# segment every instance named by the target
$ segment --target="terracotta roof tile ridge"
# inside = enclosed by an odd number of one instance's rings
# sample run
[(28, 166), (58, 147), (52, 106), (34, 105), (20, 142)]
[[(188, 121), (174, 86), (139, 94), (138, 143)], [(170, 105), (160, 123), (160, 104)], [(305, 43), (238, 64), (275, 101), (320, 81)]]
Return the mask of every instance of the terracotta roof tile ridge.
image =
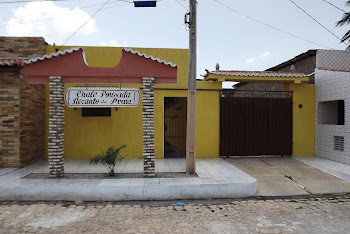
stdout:
[(303, 73), (287, 72), (263, 71), (233, 71), (235, 70), (229, 71), (225, 71), (221, 70), (211, 71), (206, 70), (207, 74), (203, 76), (205, 76), (205, 77), (210, 74), (219, 75), (223, 75), (242, 76), (262, 76), (260, 77), (266, 76), (270, 77), (274, 76), (279, 77), (304, 77), (308, 76)]
[(58, 51), (54, 53), (48, 54), (50, 55), (45, 55), (38, 57), (32, 58), (25, 61), (23, 62), (26, 64), (34, 63), (38, 61), (42, 61), (46, 59), (48, 59), (62, 55), (67, 54), (69, 54), (80, 50), (84, 50), (80, 47), (71, 47), (73, 48), (62, 50), (64, 51)]
[(169, 62), (168, 62), (157, 57), (154, 57), (150, 55), (144, 54), (146, 53), (141, 53), (140, 51), (134, 50), (130, 48), (122, 48), (123, 51), (138, 55), (138, 56), (147, 58), (148, 59), (152, 59), (150, 60), (157, 61), (159, 63), (160, 63), (173, 67), (177, 67), (177, 64), (176, 64)]
[(277, 71), (261, 71), (251, 70), (253, 71), (247, 70), (216, 70), (211, 72), (235, 72), (252, 73), (273, 73), (290, 74), (302, 74), (304, 73), (297, 72), (293, 72)]
[(22, 58), (0, 58), (0, 66), (12, 66), (16, 65), (17, 66), (21, 66), (23, 65), (23, 61), (26, 59)]

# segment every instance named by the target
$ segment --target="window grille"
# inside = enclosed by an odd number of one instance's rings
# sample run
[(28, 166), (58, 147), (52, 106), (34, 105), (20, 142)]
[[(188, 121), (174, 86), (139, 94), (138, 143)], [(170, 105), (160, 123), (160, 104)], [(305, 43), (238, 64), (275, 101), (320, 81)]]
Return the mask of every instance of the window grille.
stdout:
[(319, 124), (340, 125), (344, 125), (345, 123), (345, 104), (344, 100), (336, 100), (334, 101), (327, 101), (319, 102), (318, 105), (318, 122)]
[(334, 146), (334, 150), (339, 151), (344, 151), (344, 136), (334, 136), (333, 139)]

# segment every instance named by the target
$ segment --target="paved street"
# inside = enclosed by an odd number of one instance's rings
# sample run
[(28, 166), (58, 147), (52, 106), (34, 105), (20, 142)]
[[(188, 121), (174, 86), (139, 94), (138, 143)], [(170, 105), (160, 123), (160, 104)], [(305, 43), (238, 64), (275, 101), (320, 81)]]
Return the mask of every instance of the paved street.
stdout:
[(258, 183), (258, 189), (257, 196), (287, 196), (298, 195), (321, 194), (331, 194), (350, 193), (350, 182), (343, 180), (298, 161), (293, 158), (287, 157), (283, 158), (279, 157), (271, 158), (234, 158), (232, 157), (225, 160), (241, 170), (257, 179)]
[(32, 233), (117, 233), (347, 233), (350, 229), (350, 195), (327, 198), (268, 200), (227, 201), (223, 204), (219, 204), (215, 201), (208, 201), (212, 204), (188, 204), (184, 208), (171, 205), (122, 205), (115, 203), (59, 203), (55, 204), (45, 203), (24, 204), (20, 203), (0, 203), (0, 233), (21, 233), (25, 232)]

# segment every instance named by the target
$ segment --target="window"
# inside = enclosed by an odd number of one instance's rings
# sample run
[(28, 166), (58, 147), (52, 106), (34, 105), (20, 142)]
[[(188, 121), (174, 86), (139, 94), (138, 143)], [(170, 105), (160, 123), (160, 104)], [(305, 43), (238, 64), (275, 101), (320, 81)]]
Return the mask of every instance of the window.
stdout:
[(111, 115), (111, 108), (82, 108), (82, 117), (110, 117)]
[(344, 100), (339, 100), (338, 103), (338, 125), (344, 125), (345, 121), (344, 118), (345, 120), (345, 107)]
[(334, 100), (336, 101), (331, 101), (319, 102), (318, 109), (318, 122), (319, 124), (340, 125), (344, 125), (345, 121), (345, 105), (344, 100)]
[(344, 136), (333, 136), (333, 140), (334, 150), (339, 151), (344, 151)]

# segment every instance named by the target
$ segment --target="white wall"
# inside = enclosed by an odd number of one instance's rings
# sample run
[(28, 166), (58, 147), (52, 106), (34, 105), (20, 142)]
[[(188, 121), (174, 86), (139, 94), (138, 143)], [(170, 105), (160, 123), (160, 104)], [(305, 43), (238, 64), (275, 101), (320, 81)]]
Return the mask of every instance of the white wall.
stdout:
[[(322, 70), (316, 69), (315, 80), (315, 96), (316, 100), (315, 127), (315, 156), (324, 158), (348, 164), (350, 164), (350, 72), (345, 72)], [(319, 124), (319, 102), (328, 101), (333, 101), (335, 100), (344, 100), (345, 104), (345, 125), (341, 125)], [(333, 136), (344, 136), (345, 145), (344, 147), (344, 151), (335, 151), (333, 148)]]

